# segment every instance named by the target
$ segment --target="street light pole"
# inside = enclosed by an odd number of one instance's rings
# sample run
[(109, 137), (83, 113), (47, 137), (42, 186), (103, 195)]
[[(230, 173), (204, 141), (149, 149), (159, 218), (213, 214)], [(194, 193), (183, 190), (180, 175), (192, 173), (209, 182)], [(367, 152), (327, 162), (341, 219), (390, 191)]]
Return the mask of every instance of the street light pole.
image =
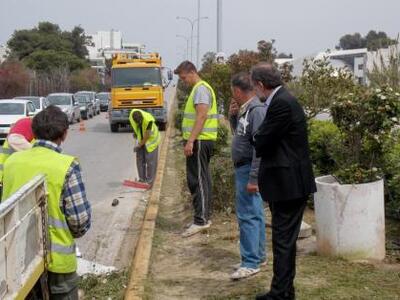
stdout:
[[(191, 55), (190, 59), (193, 63), (193, 40), (194, 36), (193, 33), (194, 29), (194, 25), (198, 22), (198, 27), (200, 23), (201, 18), (202, 19), (208, 19), (208, 17), (203, 17), (197, 18), (193, 20), (190, 19), (186, 17), (182, 17), (178, 16), (175, 18), (178, 20), (183, 20), (188, 21), (191, 27), (191, 37), (190, 35), (191, 43)], [(197, 41), (198, 43), (197, 47), (199, 47), (199, 43), (200, 37), (198, 33), (197, 37)]]
[(222, 0), (217, 0), (217, 53), (222, 52)]
[(196, 56), (197, 60), (196, 61), (196, 65), (199, 70), (200, 67), (200, 47), (200, 27), (201, 13), (200, 8), (201, 8), (200, 4), (200, 0), (197, 0), (198, 4), (197, 11), (197, 47)]
[(188, 21), (191, 27), (191, 33), (190, 37), (191, 43), (190, 49), (191, 47), (190, 56), (190, 60), (193, 61), (193, 35), (194, 25), (196, 20), (192, 20), (186, 17), (182, 17), (178, 16), (177, 19), (179, 20), (183, 20)]
[(190, 59), (189, 58), (189, 48), (190, 38), (182, 35), (176, 35), (177, 38), (183, 38), (186, 42), (186, 60)]

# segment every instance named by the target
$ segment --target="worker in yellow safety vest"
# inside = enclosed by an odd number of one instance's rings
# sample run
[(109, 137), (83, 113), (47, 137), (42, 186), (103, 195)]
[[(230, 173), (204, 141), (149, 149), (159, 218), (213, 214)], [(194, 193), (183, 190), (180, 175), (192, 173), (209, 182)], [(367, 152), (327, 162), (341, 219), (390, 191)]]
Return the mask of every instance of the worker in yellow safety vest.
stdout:
[(131, 112), (129, 117), (130, 123), (134, 131), (134, 135), (137, 140), (138, 144), (134, 149), (136, 156), (136, 160), (139, 179), (140, 182), (146, 183), (152, 186), (155, 179), (158, 161), (158, 149), (161, 138), (155, 119), (150, 113), (139, 109), (133, 109)]
[(48, 223), (49, 241), (48, 270), (47, 274), (50, 299), (78, 299), (78, 286), (79, 278), (76, 272), (77, 264), (75, 238), (81, 237), (89, 230), (91, 223), (91, 208), (87, 199), (79, 162), (73, 157), (61, 153), (60, 145), (66, 139), (69, 123), (67, 115), (55, 106), (50, 106), (33, 117), (32, 128), (36, 141), (31, 149), (12, 154), (6, 161), (4, 165), (3, 184), (3, 195), (5, 200), (38, 174), (42, 174), (46, 176), (48, 196)]
[(212, 186), (209, 165), (218, 132), (218, 116), (216, 96), (212, 87), (205, 81), (201, 79), (194, 64), (188, 61), (183, 61), (177, 68), (174, 73), (188, 86), (192, 89), (186, 102), (182, 124), (182, 131), (185, 142), (184, 153), (186, 157), (187, 180), (189, 189), (193, 198), (194, 212), (194, 216), (193, 223), (183, 232), (183, 237), (191, 236), (204, 230), (210, 227), (211, 223), (210, 219), (212, 210)]
[(31, 123), (32, 125), (32, 119), (29, 117), (19, 119), (15, 124), (13, 124), (7, 137), (2, 147), (0, 147), (0, 200), (3, 198), (1, 197), (2, 191), (2, 186), (3, 172), (4, 164), (8, 157), (15, 152), (20, 151), (26, 150), (31, 148), (34, 141), (33, 133)]

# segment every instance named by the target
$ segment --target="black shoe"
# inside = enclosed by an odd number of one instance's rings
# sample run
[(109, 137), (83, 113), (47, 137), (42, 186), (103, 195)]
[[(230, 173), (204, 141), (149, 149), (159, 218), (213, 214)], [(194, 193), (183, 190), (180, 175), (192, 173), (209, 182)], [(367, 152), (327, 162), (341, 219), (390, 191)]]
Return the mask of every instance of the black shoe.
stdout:
[(263, 294), (257, 295), (255, 299), (258, 300), (270, 300), (273, 298), (269, 297), (269, 293), (265, 293), (267, 294)]

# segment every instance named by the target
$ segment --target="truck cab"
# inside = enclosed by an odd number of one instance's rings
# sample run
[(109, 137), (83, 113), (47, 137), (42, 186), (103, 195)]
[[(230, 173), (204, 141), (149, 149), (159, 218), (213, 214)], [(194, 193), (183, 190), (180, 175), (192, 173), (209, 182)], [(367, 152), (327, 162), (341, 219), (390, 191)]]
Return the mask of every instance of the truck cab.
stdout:
[(167, 122), (167, 105), (164, 96), (164, 90), (166, 86), (163, 80), (161, 57), (156, 53), (149, 54), (127, 53), (114, 54), (112, 65), (112, 78), (111, 99), (109, 111), (109, 116), (110, 128), (112, 132), (117, 132), (119, 128), (129, 126), (129, 114), (132, 109), (141, 109), (150, 113), (154, 116), (161, 130), (165, 129)]

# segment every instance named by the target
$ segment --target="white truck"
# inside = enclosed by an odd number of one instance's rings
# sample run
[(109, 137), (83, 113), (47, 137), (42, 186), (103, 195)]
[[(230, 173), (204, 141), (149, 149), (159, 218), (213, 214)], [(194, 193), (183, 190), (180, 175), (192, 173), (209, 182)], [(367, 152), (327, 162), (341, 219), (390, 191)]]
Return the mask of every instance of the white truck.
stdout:
[[(48, 248), (47, 213), (47, 193), (45, 180), (45, 176), (39, 175), (34, 178), (15, 193), (9, 198), (0, 203), (0, 299), (25, 299), (38, 281), (43, 287), (47, 287), (44, 274), (45, 266), (45, 257), (47, 256)], [(48, 299), (47, 288), (42, 288), (43, 299)]]

